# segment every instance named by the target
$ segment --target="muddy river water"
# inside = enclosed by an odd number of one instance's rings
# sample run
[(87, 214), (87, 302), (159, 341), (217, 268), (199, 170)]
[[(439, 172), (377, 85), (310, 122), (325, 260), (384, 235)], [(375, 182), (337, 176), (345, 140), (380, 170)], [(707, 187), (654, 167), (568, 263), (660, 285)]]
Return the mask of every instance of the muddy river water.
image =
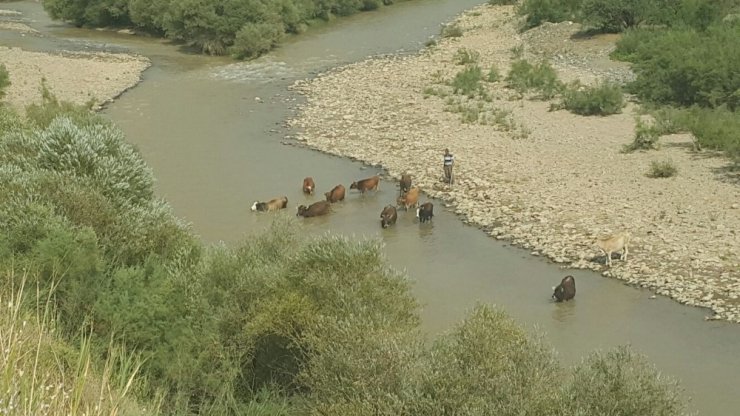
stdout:
[[(100, 48), (128, 50), (146, 55), (154, 62), (141, 83), (104, 110), (139, 148), (157, 177), (157, 190), (205, 241), (232, 243), (269, 227), (271, 215), (250, 212), (251, 202), (287, 195), (290, 209), (275, 215), (294, 216), (296, 205), (321, 199), (303, 196), (299, 187), (304, 176), (314, 176), (319, 193), (383, 171), (357, 162), (282, 143), (290, 131), (282, 127), (297, 99), (287, 88), (294, 80), (308, 78), (330, 67), (385, 53), (412, 53), (440, 31), (440, 24), (482, 0), (424, 0), (393, 5), (378, 12), (365, 13), (319, 28), (290, 41), (268, 56), (247, 63), (189, 54), (166, 42), (106, 32), (75, 29), (49, 21), (37, 3), (7, 3), (6, 8), (21, 10), (34, 21), (31, 25), (50, 36), (44, 38), (1, 36), (2, 43), (39, 50)], [(362, 197), (351, 192), (330, 216), (302, 221), (301, 230), (308, 234), (337, 233), (360, 238), (382, 239), (389, 264), (406, 272), (414, 282), (414, 292), (423, 305), (423, 326), (431, 335), (442, 332), (461, 319), (478, 301), (499, 305), (526, 327), (540, 329), (566, 365), (592, 351), (629, 343), (665, 373), (678, 379), (692, 398), (691, 407), (703, 415), (740, 415), (740, 326), (703, 320), (708, 311), (684, 306), (661, 297), (652, 300), (650, 292), (630, 287), (592, 272), (560, 270), (556, 265), (495, 240), (475, 228), (465, 225), (436, 200), (434, 221), (420, 226), (411, 213), (400, 213), (397, 225), (381, 231), (378, 213), (397, 196), (397, 183), (385, 180), (377, 193)], [(566, 274), (574, 274), (578, 287), (577, 300), (566, 304), (555, 304), (550, 301), (551, 288)]]

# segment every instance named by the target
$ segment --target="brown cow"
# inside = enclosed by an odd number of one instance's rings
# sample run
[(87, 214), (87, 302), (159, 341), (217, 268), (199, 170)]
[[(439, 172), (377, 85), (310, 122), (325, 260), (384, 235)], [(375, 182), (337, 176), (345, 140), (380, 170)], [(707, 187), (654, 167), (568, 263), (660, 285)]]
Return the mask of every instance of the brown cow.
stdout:
[(286, 196), (281, 197), (273, 199), (267, 202), (259, 202), (255, 201), (251, 208), (252, 211), (276, 211), (287, 207), (288, 200)]
[(302, 188), (304, 193), (312, 195), (315, 189), (315, 185), (314, 181), (312, 177), (307, 177), (303, 179), (303, 184)]
[(376, 174), (375, 176), (358, 181), (352, 183), (349, 189), (356, 189), (363, 193), (369, 190), (375, 190), (375, 191), (379, 190), (379, 186), (380, 176)]
[(382, 228), (386, 228), (391, 225), (395, 224), (397, 219), (397, 211), (395, 207), (391, 205), (387, 205), (383, 210), (380, 215)]
[(402, 196), (411, 189), (412, 180), (411, 175), (407, 174), (403, 174), (401, 178), (399, 186), (400, 188), (400, 196)]
[(326, 201), (333, 203), (344, 200), (345, 196), (345, 187), (340, 184), (336, 186), (330, 191), (325, 193)]
[(430, 202), (426, 202), (420, 206), (417, 210), (417, 214), (416, 215), (419, 219), (421, 223), (423, 223), (431, 220), (433, 216), (433, 204)]
[(303, 205), (299, 205), (297, 212), (297, 216), (312, 217), (324, 215), (330, 213), (330, 203), (326, 201), (319, 201), (314, 203), (307, 207)]
[(573, 299), (576, 293), (575, 281), (573, 275), (569, 275), (564, 277), (559, 285), (553, 288), (554, 292), (552, 298), (557, 302), (567, 301)]
[(405, 195), (400, 196), (397, 200), (397, 206), (403, 206), (407, 212), (409, 207), (416, 207), (418, 204), (418, 200), (420, 191), (418, 187), (414, 187), (409, 190)]

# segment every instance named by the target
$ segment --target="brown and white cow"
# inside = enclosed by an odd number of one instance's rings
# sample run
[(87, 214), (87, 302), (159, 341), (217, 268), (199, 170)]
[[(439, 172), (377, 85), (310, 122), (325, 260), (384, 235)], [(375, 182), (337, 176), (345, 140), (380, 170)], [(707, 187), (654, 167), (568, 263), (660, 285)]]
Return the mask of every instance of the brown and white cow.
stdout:
[(399, 185), (400, 191), (400, 196), (402, 196), (406, 193), (411, 189), (412, 180), (411, 175), (407, 174), (403, 174), (400, 181)]
[(433, 205), (431, 202), (427, 202), (418, 207), (416, 215), (420, 222), (423, 223), (431, 220), (433, 216)]
[(310, 217), (325, 215), (329, 213), (331, 204), (326, 201), (319, 201), (312, 204), (307, 207), (304, 205), (300, 205), (297, 210), (297, 216)]
[(276, 211), (287, 207), (288, 200), (286, 196), (279, 198), (275, 198), (267, 202), (259, 202), (255, 201), (251, 208), (252, 211)]
[(567, 301), (573, 299), (576, 293), (575, 281), (573, 275), (569, 275), (564, 277), (559, 285), (553, 288), (554, 292), (552, 298), (557, 302)]
[(373, 190), (377, 191), (379, 188), (380, 175), (375, 175), (375, 176), (358, 181), (353, 182), (350, 187), (350, 189), (356, 189), (363, 193), (369, 190)]
[(397, 206), (403, 206), (406, 211), (408, 211), (409, 207), (415, 207), (418, 205), (418, 201), (420, 190), (418, 187), (410, 188), (407, 193), (401, 196), (397, 200)]
[(345, 196), (345, 187), (340, 184), (336, 186), (330, 191), (325, 193), (326, 201), (333, 203), (344, 200)]
[(309, 194), (313, 194), (313, 193), (315, 189), (315, 185), (314, 181), (312, 177), (306, 177), (305, 179), (304, 177), (302, 189), (304, 193)]
[(383, 210), (380, 215), (381, 221), (381, 227), (386, 228), (391, 225), (395, 224), (397, 219), (397, 211), (395, 207), (391, 205), (387, 205)]

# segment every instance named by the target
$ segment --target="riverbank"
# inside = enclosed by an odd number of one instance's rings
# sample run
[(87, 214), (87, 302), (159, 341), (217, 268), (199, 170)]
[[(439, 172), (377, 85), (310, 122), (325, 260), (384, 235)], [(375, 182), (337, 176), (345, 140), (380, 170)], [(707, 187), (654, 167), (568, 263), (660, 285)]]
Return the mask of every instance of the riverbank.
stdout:
[[(533, 255), (546, 256), (566, 268), (590, 269), (655, 291), (686, 304), (711, 308), (715, 314), (707, 318), (740, 321), (740, 186), (726, 173), (727, 160), (714, 154), (693, 151), (690, 135), (663, 136), (661, 150), (626, 154), (619, 151), (633, 140), (638, 106), (629, 103), (620, 114), (604, 117), (582, 117), (563, 110), (550, 112), (550, 102), (521, 99), (499, 82), (488, 85), (493, 104), (507, 117), (506, 128), (499, 124), (463, 124), (459, 113), (446, 111), (445, 98), (424, 93), (444, 80), (450, 80), (461, 68), (454, 57), (461, 48), (478, 53), (481, 69), (495, 65), (501, 74), (506, 74), (515, 54), (530, 60), (548, 58), (564, 81), (591, 83), (603, 79), (623, 82), (633, 76), (625, 64), (610, 61), (608, 55), (617, 37), (571, 38), (579, 29), (577, 24), (546, 25), (521, 34), (516, 31), (517, 19), (512, 6), (483, 6), (467, 12), (455, 23), (464, 30), (461, 37), (444, 39), (414, 56), (376, 58), (330, 71), (311, 80), (298, 82), (293, 87), (307, 98), (290, 124), (299, 130), (297, 139), (318, 150), (383, 166), (395, 179), (407, 171), (428, 195), (445, 200), (448, 207), (492, 236), (531, 250)], [(593, 242), (599, 236), (626, 229), (633, 234), (628, 262), (616, 260), (608, 269)], [(456, 184), (452, 188), (440, 182), (442, 152), (449, 147), (456, 157)], [(678, 168), (678, 175), (664, 180), (646, 177), (651, 162), (669, 160)], [(553, 279), (543, 276), (543, 285)]]
[[(97, 110), (140, 82), (142, 74), (150, 65), (149, 59), (139, 55), (98, 52), (61, 51), (57, 53), (47, 53), (28, 51), (20, 48), (0, 46), (0, 63), (4, 64), (9, 74), (11, 84), (7, 89), (3, 101), (20, 110), (31, 104), (42, 102), (42, 79), (46, 86), (58, 99), (78, 104), (85, 104), (92, 101)], [(36, 30), (27, 25), (22, 14), (17, 11), (0, 9), (0, 31), (10, 31), (22, 36), (40, 36)]]

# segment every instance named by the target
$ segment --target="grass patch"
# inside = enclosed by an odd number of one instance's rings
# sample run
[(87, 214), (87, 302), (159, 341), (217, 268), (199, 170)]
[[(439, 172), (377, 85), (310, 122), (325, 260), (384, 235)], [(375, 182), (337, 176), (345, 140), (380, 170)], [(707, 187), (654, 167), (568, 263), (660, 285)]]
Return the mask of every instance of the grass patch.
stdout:
[(499, 81), (501, 78), (501, 76), (499, 72), (497, 67), (493, 64), (486, 75), (486, 81), (491, 83)]
[(658, 149), (659, 146), (660, 130), (655, 124), (643, 122), (642, 120), (638, 119), (636, 123), (635, 136), (633, 142), (623, 147), (623, 152), (630, 153), (639, 150), (645, 150)]
[(457, 65), (465, 65), (477, 63), (479, 59), (480, 55), (477, 51), (471, 50), (465, 48), (461, 48), (456, 51), (454, 56), (454, 60)]
[(678, 171), (677, 167), (669, 160), (662, 161), (652, 161), (647, 176), (653, 178), (666, 178), (671, 177), (676, 175)]

